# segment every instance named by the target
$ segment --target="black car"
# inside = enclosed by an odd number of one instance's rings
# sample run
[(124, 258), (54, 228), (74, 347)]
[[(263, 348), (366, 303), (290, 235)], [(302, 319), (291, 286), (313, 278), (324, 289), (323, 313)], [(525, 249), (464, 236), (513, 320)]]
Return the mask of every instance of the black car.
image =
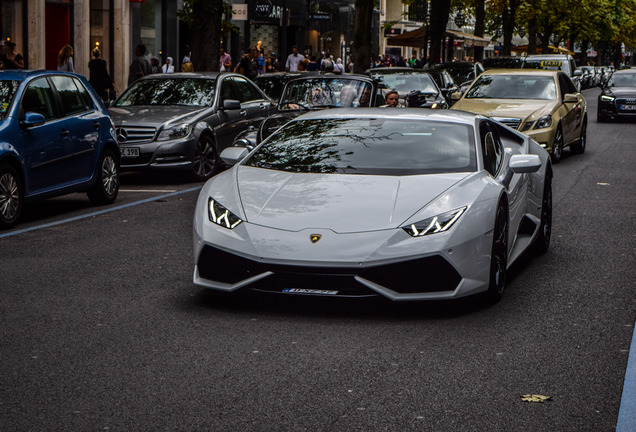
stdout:
[(378, 92), (377, 83), (368, 76), (348, 74), (344, 75), (304, 75), (289, 81), (285, 86), (281, 96), (275, 113), (260, 123), (259, 128), (251, 128), (237, 135), (233, 145), (251, 148), (258, 144), (291, 119), (309, 111), (341, 107), (371, 107), (383, 105), (384, 100)]
[(471, 82), (482, 73), (484, 72), (485, 68), (480, 62), (469, 62), (460, 61), (456, 62), (451, 62), (433, 65), (429, 68), (432, 70), (446, 70), (453, 78), (456, 83), (460, 86), (467, 82)]
[(180, 169), (188, 171), (198, 181), (206, 180), (224, 165), (217, 156), (223, 149), (231, 145), (235, 136), (250, 126), (257, 126), (274, 111), (274, 104), (256, 85), (245, 77), (235, 73), (202, 72), (192, 73), (156, 74), (141, 78), (133, 83), (110, 107), (110, 113), (116, 126), (117, 137), (121, 148), (121, 166), (125, 169)]
[(378, 84), (379, 88), (385, 93), (390, 90), (394, 90), (398, 92), (401, 104), (406, 107), (441, 108), (448, 108), (448, 103), (444, 95), (433, 78), (428, 72), (421, 69), (404, 67), (383, 67), (370, 69), (366, 71)]
[(440, 89), (443, 95), (450, 106), (452, 103), (451, 95), (456, 92), (460, 89), (459, 85), (455, 82), (451, 75), (445, 70), (424, 69), (433, 79)]
[(253, 81), (268, 97), (274, 101), (278, 101), (282, 93), (284, 87), (287, 82), (292, 79), (297, 78), (303, 74), (310, 74), (313, 72), (276, 72), (272, 73), (268, 73), (262, 74), (255, 78)]
[(499, 57), (492, 57), (483, 59), (481, 62), (483, 66), (486, 70), (493, 69), (518, 69), (523, 67), (524, 57), (516, 56), (501, 56)]
[(611, 77), (603, 88), (601, 94), (598, 99), (598, 105), (597, 118), (599, 122), (603, 122), (620, 118), (629, 118), (636, 119), (636, 70), (623, 70), (614, 72)]

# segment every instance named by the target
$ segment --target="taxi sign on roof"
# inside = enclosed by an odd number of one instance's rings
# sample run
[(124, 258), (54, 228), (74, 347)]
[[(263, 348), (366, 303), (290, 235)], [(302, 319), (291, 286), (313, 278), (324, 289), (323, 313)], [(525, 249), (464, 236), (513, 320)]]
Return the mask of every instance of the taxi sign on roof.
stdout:
[(543, 67), (561, 67), (562, 65), (562, 61), (552, 60), (544, 60), (540, 62), (542, 68)]

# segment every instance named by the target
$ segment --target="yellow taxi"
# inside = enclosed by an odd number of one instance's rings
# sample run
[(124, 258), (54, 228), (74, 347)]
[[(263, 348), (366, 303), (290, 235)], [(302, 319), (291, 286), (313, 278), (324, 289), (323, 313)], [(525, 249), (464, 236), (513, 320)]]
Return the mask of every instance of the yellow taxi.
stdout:
[(477, 78), (451, 109), (467, 111), (488, 116), (531, 137), (550, 153), (554, 162), (558, 162), (562, 157), (564, 147), (569, 147), (572, 153), (584, 153), (586, 145), (587, 113), (586, 101), (566, 73), (560, 71), (517, 69), (513, 70), (488, 70)]

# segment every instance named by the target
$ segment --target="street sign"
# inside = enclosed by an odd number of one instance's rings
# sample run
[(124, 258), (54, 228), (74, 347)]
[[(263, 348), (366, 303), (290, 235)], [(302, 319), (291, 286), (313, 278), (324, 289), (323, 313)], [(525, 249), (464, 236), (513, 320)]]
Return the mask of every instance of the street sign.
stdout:
[(270, 0), (257, 0), (254, 5), (254, 12), (257, 17), (263, 18), (267, 17), (272, 13), (273, 5)]
[(248, 16), (248, 4), (232, 4), (232, 15), (231, 20), (236, 21), (246, 21)]

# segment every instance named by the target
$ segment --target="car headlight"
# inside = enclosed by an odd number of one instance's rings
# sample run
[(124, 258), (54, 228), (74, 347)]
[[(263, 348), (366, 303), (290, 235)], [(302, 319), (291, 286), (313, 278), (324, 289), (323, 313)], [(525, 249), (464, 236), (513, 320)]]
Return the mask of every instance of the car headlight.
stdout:
[(552, 126), (552, 119), (551, 115), (548, 115), (541, 117), (536, 123), (533, 129), (538, 129), (547, 128), (551, 126)]
[(447, 212), (440, 215), (434, 216), (402, 228), (405, 231), (412, 237), (419, 237), (446, 231), (450, 229), (452, 225), (456, 222), (468, 207), (463, 207), (458, 209)]
[(230, 212), (229, 210), (212, 198), (210, 197), (208, 201), (208, 212), (209, 220), (214, 223), (225, 228), (232, 229), (239, 225), (242, 221), (239, 217)]
[(534, 124), (534, 121), (527, 121), (522, 127), (520, 131), (523, 132), (528, 130), (531, 129)]
[(179, 124), (165, 129), (161, 131), (157, 139), (158, 141), (169, 140), (177, 139), (186, 137), (190, 134), (192, 127), (188, 124)]
[(601, 95), (600, 100), (606, 102), (614, 102), (615, 100), (615, 98), (610, 96), (605, 95)]

